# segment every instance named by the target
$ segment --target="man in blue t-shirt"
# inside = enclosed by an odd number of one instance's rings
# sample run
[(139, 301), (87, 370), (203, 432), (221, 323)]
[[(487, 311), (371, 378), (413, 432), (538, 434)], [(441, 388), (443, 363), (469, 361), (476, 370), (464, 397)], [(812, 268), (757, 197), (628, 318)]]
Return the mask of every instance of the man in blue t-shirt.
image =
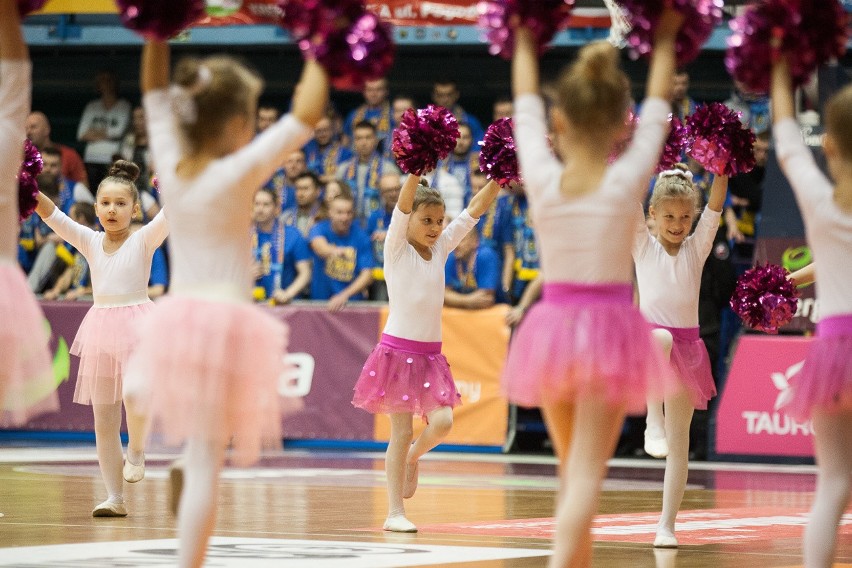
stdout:
[(268, 188), (262, 188), (255, 193), (253, 217), (254, 222), (252, 239), (253, 243), (255, 287), (255, 298), (260, 301), (273, 301), (278, 304), (288, 303), (299, 295), (309, 285), (311, 278), (311, 255), (306, 241), (296, 227), (284, 225), (277, 216), (279, 206), (276, 193)]
[(472, 309), (490, 308), (495, 302), (497, 292), (500, 286), (500, 262), (497, 255), (490, 247), (480, 246), (478, 231), (472, 230), (464, 237), (455, 250), (449, 255), (445, 268), (445, 306)]
[(369, 236), (354, 223), (354, 203), (351, 196), (338, 195), (329, 203), (329, 219), (316, 224), (309, 233), (309, 244), (314, 253), (314, 274), (311, 297), (316, 300), (328, 300), (329, 311), (336, 312), (343, 308), (350, 299), (359, 300), (365, 299), (364, 292), (372, 282), (373, 256)]
[(383, 266), (384, 260), (383, 255), (384, 243), (388, 227), (402, 187), (401, 175), (397, 173), (386, 173), (379, 179), (379, 189), (383, 207), (373, 212), (367, 222), (367, 234), (370, 236), (375, 265), (373, 272), (374, 281), (370, 289), (370, 298), (375, 301), (388, 301), (387, 286), (384, 277)]

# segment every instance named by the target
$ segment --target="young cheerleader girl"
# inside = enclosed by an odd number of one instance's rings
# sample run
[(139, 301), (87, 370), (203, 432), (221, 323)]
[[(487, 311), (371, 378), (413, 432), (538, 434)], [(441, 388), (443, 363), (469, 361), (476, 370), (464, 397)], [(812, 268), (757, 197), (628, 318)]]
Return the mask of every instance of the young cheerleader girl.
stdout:
[(608, 166), (608, 157), (622, 131), (630, 102), (629, 81), (619, 67), (619, 51), (603, 41), (583, 47), (577, 60), (557, 83), (558, 102), (552, 115), (555, 134), (554, 146), (564, 163), (557, 161), (548, 145), (544, 105), (539, 93), (537, 47), (528, 28), (516, 29), (512, 74), (515, 110), (514, 130), (520, 165), (539, 242), (544, 276), (543, 298), (519, 325), (511, 345), (504, 373), (504, 384), (510, 401), (523, 406), (540, 406), (561, 464), (562, 488), (557, 505), (556, 539), (551, 567), (591, 566), (592, 543), (590, 528), (608, 458), (612, 455), (626, 412), (644, 413), (646, 392), (663, 396), (663, 387), (654, 383), (671, 374), (661, 352), (652, 339), (649, 327), (632, 303), (632, 272), (630, 250), (634, 234), (632, 215), (658, 158), (666, 136), (669, 92), (675, 65), (675, 39), (682, 17), (666, 9), (657, 28), (645, 101), (633, 140), (621, 158)]
[[(96, 212), (104, 231), (95, 231), (70, 219), (45, 195), (39, 194), (37, 212), (56, 233), (80, 252), (89, 263), (94, 303), (81, 324), (70, 351), (81, 358), (73, 402), (92, 405), (95, 421), (95, 435), (99, 463), (109, 498), (93, 510), (93, 517), (127, 516), (127, 511), (122, 495), (122, 450), (120, 435), (123, 380), (127, 359), (136, 342), (136, 330), (140, 321), (153, 305), (147, 294), (147, 287), (153, 254), (168, 235), (168, 227), (162, 210), (148, 225), (132, 234), (130, 227), (132, 219), (139, 212), (140, 204), (138, 191), (134, 183), (140, 170), (134, 163), (119, 160), (110, 169), (108, 175), (99, 185), (96, 194)], [(144, 477), (144, 423), (128, 411), (128, 451), (123, 473), (127, 482), (137, 482)]]
[[(17, 262), (17, 249), (19, 222), (17, 175), (21, 165), (25, 135), (24, 125), (30, 108), (31, 80), (31, 65), (20, 27), (17, 3), (13, 0), (0, 0), (0, 323), (0, 409), (11, 422), (18, 423), (26, 420), (26, 406), (53, 392), (53, 378), (47, 336), (44, 332), (44, 317), (27, 284), (26, 278)], [(57, 407), (54, 399), (51, 409)]]
[(668, 356), (674, 371), (684, 388), (665, 397), (665, 413), (659, 400), (648, 400), (646, 447), (655, 454), (663, 454), (657, 446), (664, 446), (667, 455), (663, 496), (663, 509), (654, 543), (655, 547), (677, 547), (673, 524), (687, 483), (690, 426), (694, 408), (706, 409), (708, 402), (716, 393), (707, 351), (698, 333), (698, 298), (702, 271), (717, 231), (727, 188), (727, 176), (716, 176), (707, 203), (692, 236), (690, 232), (700, 201), (699, 191), (692, 185), (692, 175), (682, 163), (674, 168), (660, 173), (653, 189), (649, 212), (655, 223), (655, 236), (649, 232), (641, 205), (637, 206), (637, 233), (633, 248), (633, 257), (636, 267), (641, 312), (654, 328), (654, 336)]
[[(824, 112), (825, 133), (823, 148), (834, 186), (818, 168), (809, 149), (805, 145), (795, 118), (792, 83), (787, 61), (783, 57), (773, 65), (771, 91), (774, 131), (779, 162), (793, 189), (804, 220), (808, 243), (814, 253), (813, 277), (820, 306), (821, 318), (817, 325), (817, 335), (793, 388), (793, 397), (786, 411), (798, 420), (812, 418), (815, 435), (815, 454), (818, 470), (816, 492), (804, 538), (804, 563), (807, 568), (829, 568), (835, 555), (838, 524), (849, 502), (852, 483), (852, 361), (849, 354), (852, 349), (852, 225), (852, 86), (847, 86), (831, 98)], [(806, 272), (796, 274), (796, 282), (805, 282), (813, 278)]]
[[(389, 506), (384, 530), (398, 532), (417, 532), (416, 526), (406, 518), (402, 499), (414, 496), (418, 479), (418, 459), (446, 438), (452, 426), (452, 410), (460, 401), (445, 357), (441, 353), (441, 316), (445, 286), (445, 265), (448, 256), (487, 210), (499, 192), (499, 185), (492, 181), (472, 199), (467, 208), (444, 229), (445, 205), (440, 193), (422, 184), (418, 176), (410, 175), (403, 184), (385, 239), (384, 250), (384, 268), (389, 298), (389, 315), (381, 339), (367, 360), (354, 389), (353, 404), (370, 412), (390, 414), (391, 432), (386, 457), (386, 471)], [(427, 422), (426, 428), (412, 446), (414, 413), (422, 416)]]
[(127, 386), (128, 395), (139, 411), (150, 415), (170, 442), (188, 441), (184, 456), (184, 490), (180, 501), (178, 525), (180, 536), (179, 566), (201, 566), (215, 521), (218, 480), (229, 442), (233, 446), (232, 462), (243, 467), (257, 460), (262, 444), (281, 444), (277, 384), (283, 371), (287, 328), (282, 322), (252, 304), (251, 236), (253, 199), (258, 188), (269, 179), (285, 157), (311, 139), (311, 127), (321, 118), (329, 94), (326, 72), (312, 60), (306, 63), (292, 103), (292, 111), (255, 138), (254, 119), (263, 80), (235, 60), (224, 56), (181, 60), (174, 71), (174, 85), (169, 88), (169, 44), (150, 40), (143, 49), (141, 77), (152, 155), (157, 168), (161, 194), (172, 221), (170, 245), (172, 277), (170, 291), (145, 322)]

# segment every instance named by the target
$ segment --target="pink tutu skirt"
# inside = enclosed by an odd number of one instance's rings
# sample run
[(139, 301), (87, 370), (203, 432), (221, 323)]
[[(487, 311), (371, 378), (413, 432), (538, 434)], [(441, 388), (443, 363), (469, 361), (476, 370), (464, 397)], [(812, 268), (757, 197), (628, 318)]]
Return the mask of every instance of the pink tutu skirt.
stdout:
[(122, 400), (123, 378), (128, 359), (138, 340), (138, 331), (140, 322), (153, 309), (153, 303), (149, 301), (144, 303), (118, 307), (103, 307), (93, 306), (86, 314), (79, 328), (69, 353), (80, 358), (78, 374), (73, 401), (80, 404), (113, 404)]
[(453, 407), (462, 404), (446, 359), (441, 353), (441, 342), (420, 342), (382, 334), (382, 339), (369, 356), (354, 387), (353, 405), (375, 414), (410, 413), (425, 416), (439, 407)]
[(549, 283), (544, 286), (542, 299), (529, 311), (512, 338), (502, 378), (503, 388), (509, 400), (518, 405), (528, 407), (541, 406), (543, 402), (572, 402), (585, 397), (602, 398), (614, 405), (624, 405), (629, 414), (644, 414), (646, 410), (646, 396), (662, 400), (666, 394), (677, 389), (673, 373), (651, 334), (651, 327), (633, 304), (631, 286), (624, 284), (599, 284)]
[(683, 388), (687, 391), (693, 403), (694, 409), (707, 410), (709, 400), (716, 396), (717, 392), (706, 347), (699, 335), (699, 328), (675, 328), (652, 324), (654, 328), (664, 329), (670, 332), (673, 338), (673, 344), (670, 359), (670, 363)]
[(0, 260), (0, 404), (2, 424), (17, 425), (24, 423), (33, 415), (28, 410), (35, 410), (39, 413), (57, 411), (59, 407), (50, 353), (48, 348), (49, 334), (43, 313), (28, 286), (25, 276), (17, 264)]
[(197, 299), (180, 296), (168, 296), (159, 302), (142, 326), (140, 342), (130, 361), (125, 393), (136, 411), (151, 416), (154, 431), (160, 432), (167, 444), (179, 445), (189, 438), (224, 444), (231, 442), (232, 450), (231, 462), (239, 466), (247, 466), (257, 461), (262, 448), (276, 448), (281, 446), (281, 403), (279, 395), (279, 382), (284, 372), (288, 329), (285, 324), (254, 305)]
[(806, 420), (811, 417), (814, 409), (829, 412), (852, 409), (852, 350), (852, 314), (824, 318), (817, 325), (817, 336), (810, 348), (803, 367), (792, 383), (792, 396), (784, 411), (797, 420)]

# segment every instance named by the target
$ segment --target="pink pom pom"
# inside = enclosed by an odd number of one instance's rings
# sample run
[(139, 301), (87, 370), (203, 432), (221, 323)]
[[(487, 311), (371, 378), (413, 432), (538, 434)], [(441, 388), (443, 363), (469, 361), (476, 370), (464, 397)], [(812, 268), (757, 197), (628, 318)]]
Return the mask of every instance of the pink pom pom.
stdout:
[(450, 111), (445, 108), (429, 104), (425, 109), (409, 109), (405, 111), (399, 125), (392, 133), (392, 149), (398, 165), (406, 173), (421, 175), (434, 169), (439, 160), (446, 158), (453, 149), (460, 134), (457, 120)]
[(771, 264), (757, 266), (747, 271), (738, 279), (735, 291), (730, 301), (731, 308), (750, 328), (768, 333), (774, 334), (778, 332), (778, 328), (790, 322), (795, 314), (797, 307), (797, 292), (793, 284), (787, 277), (787, 272), (783, 267)]
[(670, 130), (655, 172), (658, 173), (673, 168), (676, 163), (681, 162), (682, 155), (688, 144), (689, 138), (689, 131), (680, 120), (677, 116), (669, 115)]
[(480, 170), (485, 173), (487, 178), (493, 180), (503, 187), (507, 186), (512, 182), (520, 182), (521, 178), (519, 170), (513, 133), (513, 123), (511, 118), (503, 118), (497, 120), (488, 127), (484, 136), (484, 140), (479, 143), (482, 147), (480, 154)]
[(822, 2), (785, 2), (764, 0), (749, 7), (729, 24), (733, 33), (729, 36), (725, 62), (728, 72), (748, 90), (758, 93), (769, 92), (771, 67), (774, 60), (782, 54), (786, 55), (794, 88), (805, 84), (818, 66), (835, 57), (839, 57), (844, 53), (848, 34), (847, 21), (848, 17), (839, 2), (833, 0)]
[(306, 58), (314, 59), (325, 68), (335, 88), (343, 90), (360, 90), (365, 81), (384, 77), (394, 62), (395, 50), (391, 27), (365, 8), (363, 0), (279, 0), (279, 7), (283, 10), (282, 26), (291, 33)]
[(157, 40), (167, 40), (188, 27), (205, 15), (205, 4), (203, 0), (116, 0), (120, 16), (124, 26), (134, 31), (145, 38)]
[(708, 105), (700, 105), (693, 114), (685, 120), (692, 139), (687, 151), (689, 155), (700, 163), (711, 173), (729, 176), (750, 171), (756, 166), (753, 148), (755, 140), (754, 132), (742, 124), (738, 113), (720, 103), (712, 103)]
[[(672, 8), (684, 14), (685, 20), (676, 38), (677, 64), (682, 66), (696, 58), (715, 27), (723, 20), (723, 0), (672, 0)], [(662, 0), (620, 0), (620, 4), (631, 27), (625, 38), (630, 55), (635, 59), (641, 57), (648, 57), (652, 51), (654, 34), (666, 2)]]
[(43, 168), (43, 162), (41, 154), (32, 142), (28, 139), (24, 140), (24, 156), (18, 176), (19, 217), (22, 222), (31, 215), (36, 207), (39, 190), (36, 178), (41, 172)]
[(19, 13), (22, 17), (39, 10), (46, 4), (47, 0), (18, 0), (17, 4), (18, 6)]
[(534, 1), (512, 0), (481, 0), (477, 6), (479, 13), (478, 25), (489, 47), (489, 53), (511, 60), (514, 48), (514, 28), (510, 20), (517, 19), (521, 25), (529, 28), (536, 42), (540, 54), (547, 50), (547, 45), (557, 32), (567, 27), (576, 0), (538, 0)]

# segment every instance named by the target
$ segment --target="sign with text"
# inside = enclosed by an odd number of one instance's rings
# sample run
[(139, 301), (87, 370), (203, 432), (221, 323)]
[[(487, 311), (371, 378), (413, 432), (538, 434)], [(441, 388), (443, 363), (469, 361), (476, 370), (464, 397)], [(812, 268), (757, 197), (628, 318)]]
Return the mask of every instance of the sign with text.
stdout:
[(802, 366), (812, 339), (799, 337), (742, 335), (736, 348), (732, 365), (723, 390), (716, 418), (716, 453), (721, 454), (805, 457), (813, 456), (812, 435), (812, 423), (794, 420), (783, 411), (782, 406), (790, 394), (790, 388)]

